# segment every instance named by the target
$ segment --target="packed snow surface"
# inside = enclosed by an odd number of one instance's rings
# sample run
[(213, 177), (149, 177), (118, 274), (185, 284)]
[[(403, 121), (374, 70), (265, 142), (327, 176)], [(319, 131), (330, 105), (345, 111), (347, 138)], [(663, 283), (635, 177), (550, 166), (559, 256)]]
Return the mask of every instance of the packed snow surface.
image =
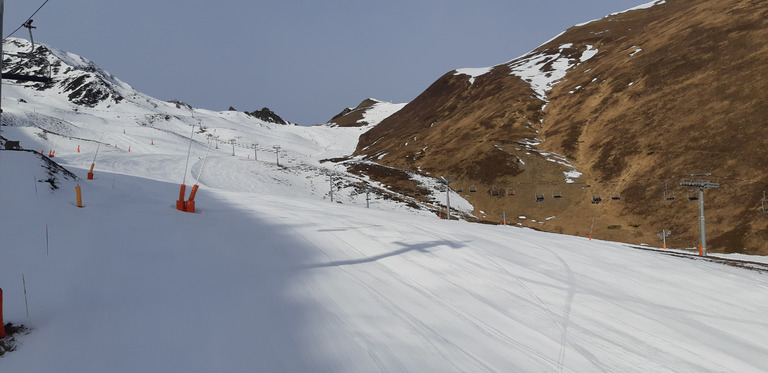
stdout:
[[(0, 287), (4, 288), (4, 321), (28, 326), (30, 333), (19, 337), (19, 349), (0, 357), (0, 372), (516, 372), (762, 372), (768, 364), (767, 275), (761, 272), (633, 249), (620, 244), (509, 227), (440, 220), (430, 213), (374, 196), (367, 209), (365, 197), (346, 183), (334, 188), (334, 203), (329, 200), (329, 175), (356, 180), (339, 165), (319, 160), (351, 154), (362, 129), (282, 126), (265, 123), (236, 112), (217, 112), (173, 106), (122, 87), (123, 101), (76, 108), (61, 93), (15, 86), (3, 88), (3, 134), (34, 152), (0, 151)], [(175, 210), (181, 181), (192, 184), (199, 179), (195, 214)], [(75, 173), (77, 181), (47, 170), (41, 157), (56, 148), (54, 159)], [(82, 187), (84, 208), (75, 207), (75, 185)], [(85, 178), (95, 157), (94, 180)], [(451, 206), (465, 206), (457, 196), (451, 195)]]

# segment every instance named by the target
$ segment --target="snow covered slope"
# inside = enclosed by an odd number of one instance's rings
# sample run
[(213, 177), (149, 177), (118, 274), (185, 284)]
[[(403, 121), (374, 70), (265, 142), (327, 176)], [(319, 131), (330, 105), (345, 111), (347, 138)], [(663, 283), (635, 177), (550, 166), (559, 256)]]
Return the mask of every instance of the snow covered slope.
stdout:
[[(96, 159), (95, 171), (105, 170), (177, 183), (197, 181), (205, 155), (210, 154), (199, 183), (212, 187), (223, 186), (243, 191), (314, 196), (318, 198), (329, 198), (328, 175), (336, 175), (336, 201), (363, 203), (365, 197), (361, 194), (368, 181), (345, 173), (345, 166), (323, 160), (347, 156), (352, 153), (360, 134), (374, 126), (402, 105), (379, 102), (365, 113), (365, 126), (349, 128), (285, 126), (258, 119), (243, 112), (231, 111), (218, 112), (193, 108), (179, 101), (166, 102), (142, 94), (85, 58), (38, 44), (34, 59), (11, 57), (6, 71), (37, 75), (46, 70), (39, 67), (41, 59), (48, 62), (53, 83), (26, 83), (6, 84), (2, 97), (4, 137), (20, 141), (23, 148), (48, 153), (55, 150), (56, 159), (71, 165), (86, 168)], [(31, 46), (26, 40), (10, 38), (5, 44), (7, 52), (16, 54), (28, 52)], [(391, 200), (392, 196), (383, 185), (374, 184), (372, 191)], [(142, 165), (146, 163), (155, 164), (148, 174)], [(387, 208), (403, 209), (405, 205), (392, 203)], [(193, 157), (188, 167), (186, 161), (188, 150)], [(472, 211), (468, 203), (462, 203), (466, 210)], [(441, 197), (437, 194), (433, 201), (438, 204)], [(235, 173), (228, 165), (237, 165)], [(454, 201), (462, 201), (457, 194)]]
[[(268, 124), (235, 112), (212, 112), (164, 103), (126, 89), (118, 102), (103, 101), (92, 107), (74, 104), (62, 93), (19, 86), (5, 86), (3, 135), (36, 152), (0, 151), (0, 285), (4, 292), (5, 321), (28, 326), (30, 334), (18, 336), (18, 349), (0, 358), (1, 372), (357, 372), (380, 371), (453, 372), (579, 372), (602, 371), (641, 372), (761, 372), (766, 365), (768, 326), (764, 319), (768, 306), (762, 299), (768, 286), (766, 273), (630, 249), (619, 244), (513, 228), (444, 220), (384, 199), (373, 199), (370, 209), (351, 185), (337, 192), (343, 203), (329, 202), (327, 173), (344, 171), (321, 158), (350, 154), (361, 128), (297, 127)], [(191, 185), (202, 167), (209, 140), (213, 141), (200, 181), (196, 214), (181, 213), (173, 208), (182, 178)], [(55, 159), (73, 172), (76, 178), (47, 165), (38, 152), (56, 149)], [(75, 207), (75, 185), (82, 187), (84, 208)], [(84, 180), (98, 146), (94, 180)], [(193, 124), (191, 165), (185, 166)], [(280, 145), (280, 167), (275, 154), (265, 152)], [(245, 146), (258, 141), (258, 154)]]

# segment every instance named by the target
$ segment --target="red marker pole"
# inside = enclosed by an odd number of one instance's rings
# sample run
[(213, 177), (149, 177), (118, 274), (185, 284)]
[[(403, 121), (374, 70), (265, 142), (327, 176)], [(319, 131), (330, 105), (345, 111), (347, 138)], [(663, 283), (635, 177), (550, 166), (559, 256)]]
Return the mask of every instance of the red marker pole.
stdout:
[(5, 329), (3, 319), (3, 306), (2, 308), (3, 302), (3, 293), (1, 287), (0, 290), (0, 339), (2, 339), (6, 337)]

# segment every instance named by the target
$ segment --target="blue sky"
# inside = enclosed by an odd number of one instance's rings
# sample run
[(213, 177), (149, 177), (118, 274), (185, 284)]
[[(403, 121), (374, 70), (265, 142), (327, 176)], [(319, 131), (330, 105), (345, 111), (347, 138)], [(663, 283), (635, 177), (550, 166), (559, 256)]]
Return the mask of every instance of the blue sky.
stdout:
[[(527, 52), (571, 26), (644, 3), (651, 0), (410, 0), (371, 1), (365, 0), (294, 1), (196, 0), (181, 1), (159, 0), (107, 1), (99, 0), (50, 0), (34, 18), (35, 40), (88, 58), (140, 91), (163, 100), (179, 99), (197, 107), (214, 110), (226, 110), (229, 106), (248, 111), (268, 107), (287, 120), (304, 125), (325, 122), (340, 111), (369, 97), (395, 102), (409, 102), (445, 73), (457, 68), (490, 66), (506, 62)], [(5, 0), (4, 36), (14, 30), (42, 4), (45, 0)], [(26, 28), (13, 35), (28, 38)]]

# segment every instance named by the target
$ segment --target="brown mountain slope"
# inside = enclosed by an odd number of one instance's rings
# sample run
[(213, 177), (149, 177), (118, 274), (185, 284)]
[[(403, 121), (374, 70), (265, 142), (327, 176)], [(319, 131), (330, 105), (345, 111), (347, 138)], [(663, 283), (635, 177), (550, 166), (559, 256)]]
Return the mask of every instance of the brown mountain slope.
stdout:
[(334, 124), (339, 127), (363, 127), (369, 124), (363, 120), (365, 111), (374, 106), (379, 101), (369, 98), (364, 100), (355, 108), (347, 108), (332, 118), (328, 123)]
[[(634, 243), (658, 244), (656, 233), (665, 228), (673, 231), (667, 242), (676, 247), (698, 246), (698, 204), (687, 199), (689, 189), (678, 185), (695, 173), (713, 173), (705, 179), (721, 183), (721, 188), (706, 191), (708, 245), (710, 250), (768, 254), (768, 214), (762, 213), (763, 190), (768, 189), (766, 134), (768, 111), (768, 2), (736, 0), (670, 0), (654, 7), (614, 15), (569, 30), (526, 56), (499, 66), (471, 81), (468, 76), (451, 72), (440, 78), (414, 101), (361, 137), (357, 152), (386, 165), (459, 180), (454, 186), (491, 220), (499, 221), (502, 212), (529, 217), (522, 224), (566, 234), (588, 235), (591, 229), (595, 237)], [(546, 107), (528, 82), (509, 72), (527, 61), (534, 61), (540, 75), (555, 74), (561, 61), (569, 61), (568, 73), (546, 93)], [(570, 170), (569, 163), (584, 175), (567, 184), (563, 172)], [(590, 48), (598, 51), (591, 59), (584, 58)], [(665, 192), (676, 197), (674, 201), (664, 201)], [(515, 189), (515, 196), (496, 192)], [(603, 199), (599, 204), (591, 203), (593, 197)], [(533, 196), (545, 197), (539, 203)], [(472, 185), (477, 192), (467, 192)]]

